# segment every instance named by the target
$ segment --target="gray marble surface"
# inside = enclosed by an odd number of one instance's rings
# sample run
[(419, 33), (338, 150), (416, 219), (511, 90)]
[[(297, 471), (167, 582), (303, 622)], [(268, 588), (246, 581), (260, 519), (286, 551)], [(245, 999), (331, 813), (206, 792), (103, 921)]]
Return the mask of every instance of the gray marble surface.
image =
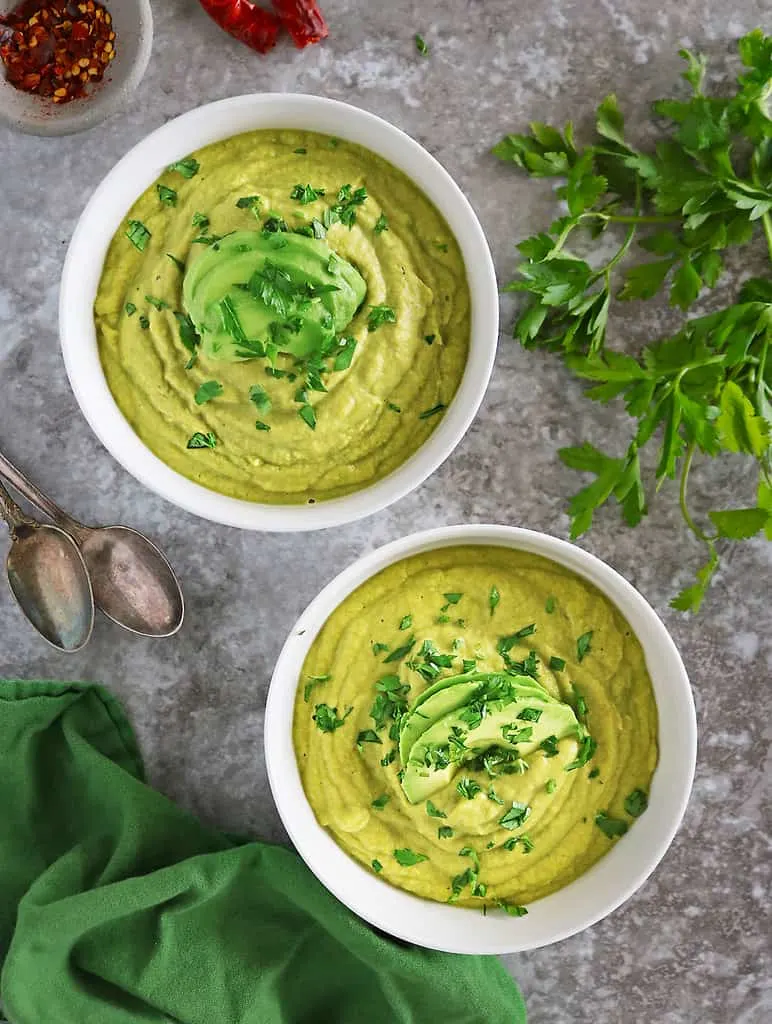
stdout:
[[(765, 1), (631, 0), (426, 0), (420, 5), (408, 1), (326, 0), (331, 40), (302, 54), (285, 42), (264, 60), (222, 35), (193, 0), (157, 0), (154, 58), (130, 110), (81, 137), (47, 141), (0, 131), (0, 434), (2, 446), (67, 508), (90, 521), (124, 521), (152, 534), (165, 547), (183, 579), (190, 610), (183, 634), (167, 643), (133, 639), (102, 620), (87, 651), (69, 658), (48, 650), (26, 625), (7, 594), (0, 594), (0, 675), (102, 680), (124, 699), (137, 728), (153, 784), (209, 822), (277, 841), (284, 836), (268, 791), (262, 755), (263, 707), (272, 666), (284, 637), (301, 609), (334, 574), (367, 550), (419, 528), (474, 520), (520, 524), (567, 536), (566, 500), (579, 482), (554, 457), (557, 447), (588, 437), (603, 446), (620, 440), (628, 425), (619, 410), (592, 406), (558, 363), (502, 339), (491, 386), (479, 417), (457, 451), (430, 481), (398, 505), (358, 525), (305, 536), (256, 535), (205, 524), (154, 497), (119, 468), (92, 436), (68, 388), (57, 343), (56, 302), (64, 249), (81, 209), (108, 168), (151, 129), (202, 102), (250, 91), (304, 91), (347, 100), (388, 118), (413, 135), (443, 162), (469, 196), (488, 234), (502, 281), (514, 267), (513, 242), (546, 224), (552, 206), (548, 187), (524, 179), (486, 154), (501, 134), (535, 119), (590, 121), (595, 104), (611, 89), (621, 94), (632, 117), (679, 80), (678, 45), (691, 45), (711, 54), (718, 77), (735, 73), (732, 39), (764, 21)], [(526, 995), (532, 1024), (651, 1021), (657, 1024), (757, 1024), (772, 1019), (769, 937), (769, 794), (770, 546), (747, 542), (732, 551), (698, 621), (668, 610), (668, 598), (700, 563), (702, 553), (681, 523), (672, 486), (664, 488), (647, 523), (630, 533), (609, 510), (582, 544), (611, 563), (638, 587), (663, 617), (680, 647), (694, 685), (701, 739), (695, 788), (683, 827), (660, 867), (641, 891), (603, 923), (554, 947), (506, 959)], [(695, 507), (704, 510), (719, 492), (730, 502), (749, 486), (744, 462), (718, 464), (695, 479)], [(615, 327), (619, 334), (641, 342), (666, 324), (666, 309), (648, 304)], [(426, 37), (432, 56), (422, 60), (413, 47), (416, 30)]]

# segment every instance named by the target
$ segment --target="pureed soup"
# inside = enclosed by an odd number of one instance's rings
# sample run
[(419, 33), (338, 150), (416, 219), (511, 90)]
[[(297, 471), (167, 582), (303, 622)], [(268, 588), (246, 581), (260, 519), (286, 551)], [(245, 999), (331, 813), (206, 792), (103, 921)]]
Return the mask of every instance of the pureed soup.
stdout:
[(396, 886), (426, 898), (468, 906), (503, 906), (513, 914), (523, 914), (527, 904), (565, 886), (599, 860), (647, 807), (649, 786), (658, 758), (656, 704), (641, 645), (613, 603), (585, 579), (542, 557), (499, 546), (460, 546), (437, 549), (394, 564), (360, 586), (330, 615), (309, 651), (299, 684), (294, 713), (293, 742), (305, 792), (318, 821), (347, 853)]
[(95, 304), (95, 321), (100, 355), (108, 385), (123, 414), (144, 443), (170, 467), (202, 485), (237, 498), (270, 503), (307, 503), (349, 494), (386, 476), (422, 446), (441, 420), (462, 379), (469, 348), (470, 296), (459, 246), (442, 216), (414, 183), (385, 160), (360, 146), (311, 132), (263, 130), (220, 141), (175, 164), (135, 204), (109, 247)]

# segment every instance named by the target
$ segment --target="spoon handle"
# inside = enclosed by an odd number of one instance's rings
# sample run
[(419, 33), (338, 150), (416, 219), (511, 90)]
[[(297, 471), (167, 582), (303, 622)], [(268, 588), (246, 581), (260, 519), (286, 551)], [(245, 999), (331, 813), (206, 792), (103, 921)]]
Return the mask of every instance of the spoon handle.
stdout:
[(0, 484), (0, 515), (6, 522), (11, 530), (12, 536), (20, 525), (36, 525), (21, 509), (16, 503), (6, 489)]
[(79, 525), (58, 506), (44, 494), (0, 451), (0, 475), (4, 476), (13, 487), (43, 513), (59, 525), (69, 529)]

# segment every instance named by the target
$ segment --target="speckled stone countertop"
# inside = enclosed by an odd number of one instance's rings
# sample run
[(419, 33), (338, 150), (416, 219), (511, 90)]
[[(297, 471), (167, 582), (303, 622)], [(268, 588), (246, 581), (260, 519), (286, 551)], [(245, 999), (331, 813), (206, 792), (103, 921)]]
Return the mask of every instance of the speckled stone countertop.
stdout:
[[(324, 0), (332, 38), (301, 54), (285, 41), (265, 60), (222, 35), (193, 0), (158, 0), (153, 61), (129, 111), (82, 136), (47, 141), (0, 131), (0, 444), (58, 501), (88, 521), (128, 523), (148, 532), (166, 548), (184, 583), (189, 611), (183, 634), (168, 643), (136, 640), (100, 620), (89, 648), (70, 658), (49, 650), (26, 625), (7, 594), (0, 593), (0, 675), (104, 680), (125, 702), (137, 728), (153, 784), (212, 824), (276, 841), (284, 837), (267, 785), (262, 753), (263, 706), (274, 658), (300, 610), (334, 574), (367, 550), (419, 528), (472, 521), (504, 522), (567, 536), (566, 498), (577, 488), (577, 476), (557, 463), (555, 450), (587, 437), (603, 447), (628, 430), (624, 414), (590, 404), (560, 365), (503, 337), (492, 382), (479, 416), (459, 449), (424, 487), (389, 510), (356, 525), (309, 535), (257, 535), (207, 525), (156, 498), (126, 474), (94, 439), (69, 390), (57, 344), (57, 289), (65, 248), (77, 218), (99, 180), (130, 147), (158, 125), (200, 103), (250, 91), (303, 91), (347, 100), (390, 119), (425, 145), (457, 179), (482, 219), (502, 281), (514, 266), (513, 242), (548, 224), (552, 203), (548, 186), (529, 182), (486, 154), (506, 130), (522, 130), (529, 120), (589, 122), (599, 99), (614, 89), (634, 120), (656, 96), (678, 86), (680, 44), (708, 52), (717, 76), (735, 73), (733, 39), (764, 21), (765, 0), (699, 3), (695, 0), (535, 0), (526, 6), (509, 0)], [(648, 521), (631, 533), (609, 509), (582, 543), (630, 579), (662, 615), (683, 654), (696, 695), (701, 740), (694, 793), (682, 829), (655, 875), (631, 901), (594, 928), (552, 947), (506, 960), (525, 992), (532, 1024), (651, 1022), (658, 1024), (757, 1024), (771, 1019), (768, 812), (771, 638), (769, 605), (772, 549), (760, 541), (737, 546), (696, 622), (669, 610), (668, 599), (699, 565), (702, 552), (682, 525), (672, 486), (662, 492)], [(732, 501), (746, 485), (740, 461), (718, 465), (695, 481), (695, 508), (704, 510), (716, 491)], [(620, 329), (641, 342), (662, 326), (665, 308), (636, 308)], [(432, 55), (421, 59), (412, 42), (417, 30), (427, 39)]]

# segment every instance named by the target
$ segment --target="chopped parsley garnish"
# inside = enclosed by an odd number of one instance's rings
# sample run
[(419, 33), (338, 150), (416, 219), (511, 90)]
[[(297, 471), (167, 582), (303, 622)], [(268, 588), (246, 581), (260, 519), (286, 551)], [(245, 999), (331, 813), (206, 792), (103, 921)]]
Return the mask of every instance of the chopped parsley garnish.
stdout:
[(249, 392), (249, 399), (261, 413), (265, 414), (271, 411), (272, 407), (271, 399), (265, 390), (261, 385), (251, 385)]
[(409, 629), (412, 624), (412, 615), (408, 614), (401, 619), (399, 626), (399, 630), (402, 631)]
[(491, 587), (488, 598), (488, 605), (492, 617), (500, 601), (500, 593), (495, 585)]
[(626, 822), (609, 816), (604, 812), (599, 812), (595, 817), (595, 823), (608, 838), (611, 839), (624, 835), (628, 830), (628, 826)]
[(208, 216), (199, 212), (195, 212), (192, 218), (192, 225), (199, 228), (201, 232), (205, 233), (209, 228), (210, 224), (210, 220)]
[(294, 154), (299, 155), (304, 155), (307, 153), (307, 149), (304, 147), (299, 147), (294, 150), (293, 151)]
[(594, 767), (588, 774), (588, 779), (593, 779), (599, 776), (600, 772), (600, 768)]
[(436, 622), (439, 624), (445, 624), (450, 622), (450, 618), (447, 614), (442, 614), (437, 617)]
[(503, 848), (510, 852), (513, 851), (519, 842), (519, 837), (513, 837), (508, 839), (502, 844)]
[(316, 705), (313, 719), (316, 723), (317, 727), (321, 732), (332, 733), (343, 725), (353, 709), (352, 707), (347, 708), (342, 719), (338, 717), (338, 711), (337, 707), (331, 707), (325, 703)]
[(219, 301), (218, 306), (220, 312), (223, 329), (238, 343), (243, 343), (248, 340), (239, 319), (236, 311), (230, 298), (226, 296)]
[(532, 738), (533, 732), (533, 728), (529, 726), (518, 728), (510, 724), (501, 726), (501, 735), (505, 740), (514, 746), (518, 743), (527, 741)]
[(162, 184), (157, 184), (156, 187), (160, 202), (165, 205), (172, 207), (176, 207), (178, 198), (176, 190)]
[(388, 803), (390, 799), (390, 794), (384, 793), (374, 800), (372, 801), (371, 805), (374, 809), (378, 810), (382, 810)]
[(126, 236), (129, 240), (140, 252), (144, 251), (152, 235), (142, 222), (138, 220), (132, 219), (128, 221), (128, 229), (126, 232)]
[(384, 643), (378, 642), (373, 642), (372, 645), (372, 650), (374, 655), (376, 656), (381, 653), (389, 650), (389, 645)]
[(213, 246), (215, 250), (219, 250), (219, 246), (217, 245), (223, 236), (217, 235), (200, 235), (192, 240), (192, 244), (199, 244), (207, 246)]
[(196, 432), (191, 436), (186, 445), (187, 449), (199, 449), (208, 448), (213, 449), (216, 447), (217, 441), (215, 434), (211, 432), (204, 433), (200, 432)]
[(588, 707), (585, 699), (576, 685), (573, 681), (571, 684), (575, 702), (575, 710), (578, 717), (582, 719), (587, 715)]
[(150, 329), (150, 322), (149, 318), (145, 315), (140, 315), (139, 320), (139, 325), (141, 329), (146, 330)]
[(481, 792), (481, 788), (475, 780), (464, 777), (457, 783), (456, 790), (463, 797), (469, 800), (473, 799), (477, 794)]
[(524, 833), (520, 837), (521, 842), (523, 846), (523, 853), (526, 854), (530, 853), (534, 848), (534, 843), (528, 835)]
[(356, 741), (356, 747), (361, 752), (363, 743), (371, 743), (382, 744), (382, 740), (373, 729), (368, 729), (359, 732)]
[(547, 614), (551, 614), (554, 612), (556, 604), (556, 599), (552, 596), (547, 598), (545, 605), (545, 610)]
[(201, 384), (197, 390), (195, 396), (195, 404), (202, 405), (221, 395), (224, 389), (221, 383), (217, 381), (212, 380)]
[(542, 713), (542, 709), (536, 708), (526, 708), (517, 715), (518, 720), (533, 722), (537, 722), (540, 720)]
[(419, 53), (423, 56), (428, 56), (429, 52), (428, 46), (423, 38), (420, 34), (415, 34), (414, 39), (416, 48)]
[(513, 830), (523, 825), (530, 815), (531, 811), (530, 807), (526, 804), (514, 801), (511, 808), (507, 811), (499, 821), (500, 826), (509, 830)]
[(435, 248), (439, 251), (443, 253), (447, 253), (449, 248), (447, 243), (434, 242)]
[(377, 306), (372, 306), (368, 315), (367, 322), (368, 332), (372, 333), (384, 324), (391, 323), (396, 323), (396, 315), (395, 311), (392, 307), (385, 305), (379, 305)]
[(333, 372), (339, 372), (348, 369), (352, 362), (357, 343), (354, 337), (349, 336), (341, 339), (341, 347), (338, 348), (333, 365)]
[(646, 792), (639, 788), (635, 788), (626, 798), (624, 802), (625, 811), (633, 817), (638, 817), (648, 808), (648, 798)]
[(274, 234), (282, 232), (288, 232), (289, 228), (283, 218), (275, 214), (271, 214), (263, 223), (263, 232), (269, 234)]
[(269, 432), (271, 430), (271, 426), (263, 421), (257, 420), (255, 423), (255, 428), (259, 431)]
[(350, 229), (356, 221), (356, 207), (363, 204), (369, 197), (366, 188), (361, 187), (354, 190), (351, 184), (344, 184), (337, 194), (337, 202), (325, 211), (323, 217), (323, 223), (326, 228), (339, 221)]
[(444, 411), (448, 407), (442, 403), (438, 403), (438, 404), (420, 413), (418, 418), (422, 420), (430, 418), (435, 415)]
[(406, 657), (414, 647), (416, 642), (415, 636), (411, 635), (406, 643), (395, 649), (385, 658), (383, 663), (386, 664), (400, 661)]
[(562, 672), (565, 668), (566, 664), (565, 660), (561, 658), (556, 656), (551, 656), (549, 662), (549, 668), (554, 671), (558, 672)]
[(452, 592), (450, 593), (444, 593), (443, 596), (445, 598), (446, 604), (441, 609), (442, 612), (447, 611), (450, 606), (458, 604), (463, 596), (463, 593), (458, 593)]
[(307, 425), (312, 430), (316, 428), (317, 420), (315, 411), (312, 405), (305, 404), (298, 410), (298, 414), (300, 417)]
[(508, 915), (518, 917), (526, 916), (528, 913), (526, 906), (509, 904), (502, 900), (496, 900), (496, 906), (505, 911)]
[(532, 635), (536, 632), (536, 623), (532, 623), (507, 636), (501, 637), (497, 643), (497, 650), (499, 654), (504, 655), (508, 654), (512, 647), (516, 645), (519, 641)]
[(550, 758), (558, 755), (559, 751), (557, 737), (554, 735), (550, 735), (543, 740), (539, 745), (544, 752), (546, 757)]
[(597, 742), (586, 732), (581, 736), (579, 753), (576, 759), (568, 764), (565, 769), (567, 771), (573, 771), (585, 765), (593, 756), (597, 748)]
[(546, 791), (550, 795), (554, 793), (557, 787), (556, 781), (553, 777), (547, 780), (545, 787)]
[(380, 766), (386, 767), (393, 763), (396, 757), (397, 752), (395, 748), (392, 748), (380, 761)]
[(325, 189), (321, 188), (315, 188), (308, 184), (304, 185), (300, 184), (296, 184), (293, 188), (290, 194), (290, 198), (299, 202), (304, 205), (314, 202), (325, 195)]
[(449, 826), (440, 826), (438, 829), (438, 838), (443, 839), (448, 838), (452, 838), (454, 835), (454, 830)]
[(591, 652), (591, 643), (594, 631), (591, 630), (578, 637), (577, 642), (577, 658), (580, 663), (587, 654)]
[(408, 848), (400, 848), (393, 851), (394, 858), (401, 866), (406, 867), (415, 865), (429, 859), (426, 855), (415, 852)]
[(186, 271), (186, 266), (184, 262), (172, 254), (170, 253), (166, 253), (167, 257), (171, 260), (180, 272), (183, 273)]
[(378, 218), (374, 226), (374, 233), (379, 234), (389, 229), (388, 221), (385, 215), (381, 213)]
[(127, 302), (125, 306), (125, 310), (126, 314), (130, 317), (134, 315), (137, 310), (137, 306), (132, 302)]
[(168, 304), (165, 300), (154, 297), (149, 295), (145, 295), (145, 300), (158, 311), (170, 308)]
[(181, 343), (190, 353), (195, 353), (200, 343), (200, 338), (192, 321), (188, 315), (176, 311), (174, 315), (178, 323)]
[(379, 873), (383, 870), (383, 866), (379, 860), (374, 859), (371, 861), (371, 865), (375, 873)]
[(462, 662), (462, 673), (464, 674), (475, 671), (477, 664), (476, 660), (468, 659), (463, 659)]
[(424, 340), (426, 344), (431, 345), (433, 344), (436, 338), (436, 334), (429, 334), (424, 336)]
[(426, 807), (427, 815), (431, 817), (438, 818), (445, 818), (447, 817), (446, 813), (437, 808), (431, 800), (426, 800)]
[(238, 199), (235, 205), (240, 209), (248, 209), (252, 211), (257, 218), (259, 215), (259, 209), (261, 200), (259, 195), (254, 195), (250, 196), (245, 196)]
[(198, 172), (200, 168), (199, 162), (194, 157), (189, 157), (176, 162), (169, 166), (167, 170), (181, 174), (184, 178), (189, 179), (193, 178)]
[(493, 786), (490, 786), (486, 794), (489, 800), (499, 805), (503, 806), (504, 802), (495, 792)]
[(308, 681), (304, 687), (304, 702), (307, 703), (312, 692), (316, 687), (331, 680), (332, 676), (328, 674), (318, 676), (312, 676), (308, 678)]

